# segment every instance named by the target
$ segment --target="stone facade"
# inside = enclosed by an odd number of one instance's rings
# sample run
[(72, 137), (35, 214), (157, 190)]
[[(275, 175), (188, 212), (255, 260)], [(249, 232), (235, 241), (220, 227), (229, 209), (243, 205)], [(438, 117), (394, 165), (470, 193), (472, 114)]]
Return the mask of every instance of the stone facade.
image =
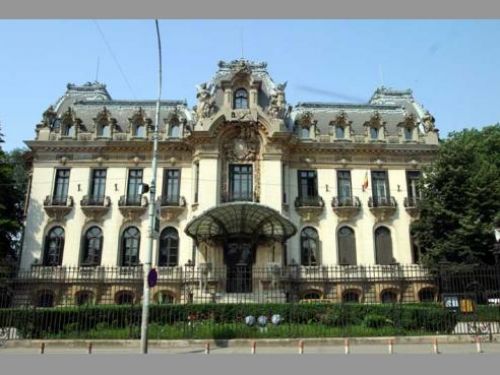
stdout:
[[(347, 266), (352, 268), (412, 265), (416, 269), (417, 247), (412, 244), (409, 225), (418, 215), (418, 197), (409, 185), (409, 172), (417, 172), (432, 160), (438, 148), (438, 133), (432, 116), (415, 101), (410, 90), (402, 91), (378, 88), (367, 104), (323, 103), (305, 102), (292, 106), (285, 101), (286, 84), (273, 83), (265, 63), (237, 60), (220, 63), (212, 81), (198, 85), (197, 104), (192, 110), (183, 101), (162, 101), (160, 107), (158, 185), (160, 233), (167, 227), (176, 228), (178, 237), (175, 264), (159, 268), (160, 274), (176, 267), (185, 273), (175, 281), (163, 285), (176, 301), (185, 301), (186, 263), (200, 278), (208, 264), (212, 271), (226, 267), (225, 243), (190, 236), (187, 229), (194, 219), (207, 214), (212, 209), (242, 200), (271, 208), (296, 226), (292, 236), (281, 240), (255, 242), (252, 270), (267, 269), (274, 264), (282, 269), (292, 266), (303, 272), (319, 267), (340, 269), (344, 263), (339, 256), (339, 229), (349, 227), (354, 239), (355, 263)], [(69, 85), (64, 96), (45, 111), (34, 140), (26, 142), (34, 155), (20, 272), (31, 272), (45, 268), (83, 268), (87, 229), (98, 227), (102, 231), (98, 267), (124, 267), (124, 231), (133, 225), (140, 233), (138, 264), (146, 257), (148, 239), (147, 193), (130, 205), (130, 170), (141, 170), (143, 183), (151, 182), (151, 160), (155, 113), (155, 101), (113, 101), (104, 84), (88, 83), (81, 86)], [(360, 297), (383, 284), (359, 287), (349, 282), (313, 285), (304, 278), (299, 294), (312, 290), (320, 291), (321, 297), (339, 301), (346, 289), (360, 289)], [(380, 226), (388, 229), (392, 249), (390, 262), (378, 260), (376, 254), (377, 230)], [(309, 227), (317, 231), (313, 263), (304, 263), (303, 229)], [(93, 170), (105, 170), (105, 188), (97, 203), (92, 201)], [(234, 165), (248, 168), (243, 193), (250, 193), (241, 200), (235, 189)], [(173, 202), (166, 200), (165, 170), (174, 170), (178, 179)], [(398, 297), (407, 300), (416, 299), (419, 291), (410, 283), (403, 288), (389, 283), (386, 289), (397, 290)], [(50, 231), (56, 227), (64, 228), (63, 245), (55, 250), (48, 245)], [(224, 284), (212, 283), (207, 295), (217, 295), (221, 301), (232, 299)], [(342, 196), (339, 190), (339, 171), (350, 171), (350, 194)], [(384, 172), (386, 195), (374, 192), (375, 172)], [(159, 266), (161, 240), (154, 242), (153, 267)], [(190, 284), (196, 295), (202, 295), (202, 279)], [(299, 180), (302, 170), (313, 172), (311, 181)], [(137, 276), (133, 298), (139, 299), (141, 277)], [(280, 285), (262, 281), (259, 287), (280, 290)], [(47, 252), (60, 251), (59, 259), (47, 261)], [(75, 291), (66, 285), (65, 298), (71, 299)], [(67, 181), (58, 174), (58, 170), (69, 170)], [(303, 196), (309, 187), (316, 190), (309, 197)], [(374, 300), (380, 301), (380, 292), (374, 292)], [(88, 283), (96, 301), (98, 293)], [(334, 277), (325, 271), (324, 279)], [(278, 298), (287, 299), (283, 290)], [(79, 289), (86, 288), (79, 280)], [(102, 295), (112, 293), (109, 288)]]

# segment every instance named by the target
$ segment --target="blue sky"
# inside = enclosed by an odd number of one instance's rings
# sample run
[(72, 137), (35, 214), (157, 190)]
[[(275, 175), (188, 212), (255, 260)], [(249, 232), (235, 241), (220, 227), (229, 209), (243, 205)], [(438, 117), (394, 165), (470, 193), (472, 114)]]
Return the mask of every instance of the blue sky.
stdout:
[[(288, 81), (287, 100), (292, 104), (302, 101), (366, 102), (378, 85), (401, 89), (412, 88), (417, 101), (434, 114), (442, 138), (451, 131), (471, 127), (479, 127), (500, 122), (500, 21), (471, 20), (195, 20), (160, 20), (164, 65), (164, 99), (187, 99), (190, 106), (195, 104), (196, 84), (209, 80), (214, 74), (218, 60), (231, 60), (243, 56), (248, 59), (268, 62), (268, 69), (276, 82)], [(40, 121), (42, 112), (63, 94), (68, 82), (80, 84), (96, 80), (97, 60), (99, 64), (98, 80), (106, 84), (113, 99), (155, 99), (157, 91), (157, 60), (154, 22), (150, 20), (101, 20), (97, 22), (126, 76), (125, 81), (94, 20), (1, 20), (0, 25), (0, 120), (6, 143), (2, 146), (6, 150), (23, 146), (23, 141), (33, 139), (35, 125)]]

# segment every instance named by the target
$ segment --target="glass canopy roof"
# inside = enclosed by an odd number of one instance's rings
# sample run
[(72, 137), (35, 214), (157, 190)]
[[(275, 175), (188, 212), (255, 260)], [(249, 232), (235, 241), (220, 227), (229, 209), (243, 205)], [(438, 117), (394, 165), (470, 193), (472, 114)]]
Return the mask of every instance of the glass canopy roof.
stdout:
[(220, 205), (205, 211), (197, 217), (191, 220), (186, 226), (185, 233), (194, 239), (198, 242), (207, 240), (214, 241), (223, 241), (228, 239), (249, 238), (253, 241), (269, 240), (284, 241), (294, 235), (297, 230), (294, 224), (284, 217), (277, 211), (267, 206), (256, 203), (246, 202), (233, 202)]

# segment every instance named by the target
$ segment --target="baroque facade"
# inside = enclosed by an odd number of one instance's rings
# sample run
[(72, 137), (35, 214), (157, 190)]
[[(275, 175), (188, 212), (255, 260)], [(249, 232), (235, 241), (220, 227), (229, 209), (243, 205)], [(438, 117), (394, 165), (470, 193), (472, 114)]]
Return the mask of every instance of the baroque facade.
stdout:
[[(191, 110), (184, 101), (162, 101), (160, 107), (157, 206), (159, 220), (158, 237), (153, 250), (153, 265), (158, 271), (158, 284), (151, 294), (156, 301), (184, 302), (211, 301), (285, 301), (316, 298), (365, 302), (408, 301), (433, 298), (432, 284), (428, 282), (418, 264), (418, 247), (412, 240), (409, 225), (418, 215), (419, 192), (417, 183), (422, 167), (430, 162), (438, 149), (438, 134), (432, 115), (413, 99), (411, 90), (377, 89), (367, 104), (302, 102), (292, 106), (285, 100), (286, 84), (276, 84), (269, 75), (266, 64), (242, 60), (219, 63), (214, 79), (197, 87), (197, 105)], [(79, 85), (68, 84), (66, 93), (44, 112), (34, 140), (26, 142), (33, 154), (26, 224), (19, 272), (25, 281), (13, 297), (44, 307), (71, 302), (118, 303), (140, 302), (142, 287), (142, 265), (148, 247), (148, 194), (142, 194), (143, 184), (152, 181), (151, 156), (156, 102), (113, 100), (104, 85), (96, 82)]]

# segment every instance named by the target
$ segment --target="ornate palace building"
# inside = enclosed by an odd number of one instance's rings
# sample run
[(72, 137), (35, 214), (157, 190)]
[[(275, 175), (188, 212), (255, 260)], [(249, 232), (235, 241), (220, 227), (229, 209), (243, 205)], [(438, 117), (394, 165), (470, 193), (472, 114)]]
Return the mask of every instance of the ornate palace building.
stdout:
[[(418, 264), (418, 247), (411, 238), (410, 224), (418, 215), (419, 192), (417, 183), (423, 166), (430, 162), (438, 149), (438, 133), (432, 116), (414, 100), (411, 90), (377, 89), (367, 104), (302, 102), (293, 106), (285, 100), (286, 84), (276, 84), (270, 76), (265, 63), (238, 60), (219, 63), (214, 79), (198, 86), (197, 105), (191, 110), (184, 101), (162, 101), (160, 106), (158, 196), (159, 229), (153, 253), (153, 266), (158, 270), (158, 282), (151, 294), (156, 303), (263, 301), (277, 302), (321, 299), (338, 302), (407, 302), (433, 299), (436, 295), (430, 280)], [(140, 303), (142, 292), (142, 263), (148, 247), (148, 194), (142, 194), (143, 184), (151, 181), (152, 138), (156, 101), (113, 100), (104, 85), (96, 82), (79, 85), (68, 84), (66, 93), (44, 112), (34, 140), (26, 142), (34, 155), (22, 253), (13, 303), (43, 306), (89, 303)]]

